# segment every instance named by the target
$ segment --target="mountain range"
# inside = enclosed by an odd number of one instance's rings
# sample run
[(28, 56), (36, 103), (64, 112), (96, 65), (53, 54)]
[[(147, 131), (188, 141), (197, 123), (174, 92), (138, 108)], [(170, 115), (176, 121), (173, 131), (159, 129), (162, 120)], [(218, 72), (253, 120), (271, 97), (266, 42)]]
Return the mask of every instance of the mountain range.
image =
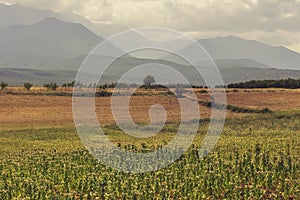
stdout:
[(16, 25), (0, 30), (0, 65), (3, 67), (23, 68), (46, 69), (61, 68), (58, 63), (63, 63), (70, 59), (84, 55), (91, 51), (99, 42), (104, 40), (90, 31), (81, 24), (61, 21), (55, 18), (46, 18), (41, 21), (35, 23), (31, 25)]
[[(10, 84), (22, 84), (22, 82), (29, 81), (37, 84), (41, 84), (52, 81), (60, 83), (71, 81), (75, 78), (76, 72), (87, 54), (106, 38), (105, 30), (101, 31), (105, 25), (94, 24), (83, 17), (71, 13), (65, 14), (57, 13), (50, 10), (40, 10), (28, 8), (16, 5), (9, 6), (0, 4), (0, 81), (4, 81)], [(232, 36), (203, 39), (198, 41), (210, 55), (215, 62), (220, 71), (223, 76), (225, 83), (230, 83), (242, 81), (268, 79), (295, 78), (300, 78), (300, 54), (281, 46), (272, 46), (257, 41), (244, 39)], [(147, 58), (138, 58), (131, 56), (124, 56), (114, 63), (111, 70), (106, 73), (106, 81), (116, 80), (120, 73), (132, 68), (134, 66), (149, 63), (159, 63), (171, 66), (192, 79), (200, 78), (194, 76), (195, 72), (192, 67), (188, 66), (173, 59), (163, 58), (155, 60)], [(192, 46), (188, 46), (181, 50), (193, 53), (194, 51)], [(209, 66), (204, 60), (201, 64), (204, 68)], [(107, 48), (120, 51), (110, 44)], [(101, 61), (106, 58), (100, 57), (96, 59), (101, 65)], [(113, 30), (120, 30), (119, 26), (114, 28), (110, 25)]]
[(106, 37), (112, 34), (116, 33), (127, 28), (124, 26), (120, 26), (112, 25), (105, 23), (93, 23), (84, 17), (80, 15), (70, 12), (59, 13), (51, 10), (43, 10), (26, 7), (16, 4), (11, 5), (1, 4), (0, 2), (0, 29), (8, 28), (8, 27), (16, 25), (29, 25), (37, 22), (49, 17), (55, 18), (63, 21), (79, 23), (86, 27), (90, 30), (96, 34), (101, 36)]
[(293, 69), (300, 70), (300, 54), (285, 47), (281, 46), (273, 46), (262, 43), (257, 41), (251, 40), (245, 40), (237, 37), (231, 36), (226, 37), (221, 37), (206, 39), (199, 40), (198, 42), (206, 49), (213, 59), (235, 59), (248, 58), (256, 61), (270, 66), (279, 69)]

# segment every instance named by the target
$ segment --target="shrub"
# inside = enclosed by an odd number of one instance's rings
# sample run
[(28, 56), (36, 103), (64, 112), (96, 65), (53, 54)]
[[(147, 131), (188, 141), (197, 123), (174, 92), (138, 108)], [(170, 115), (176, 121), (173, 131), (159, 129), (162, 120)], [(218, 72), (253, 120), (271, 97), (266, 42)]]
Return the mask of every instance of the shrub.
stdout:
[(8, 84), (2, 81), (0, 85), (1, 89), (4, 90), (8, 85)]
[(71, 81), (73, 82), (67, 83), (62, 84), (62, 87), (74, 87), (75, 85), (75, 81)]
[(45, 87), (50, 90), (56, 91), (56, 90), (58, 87), (57, 83), (50, 82), (52, 83), (48, 84), (44, 84), (44, 88)]
[(27, 82), (23, 84), (25, 85), (24, 86), (26, 90), (30, 90), (33, 85), (32, 83)]
[(155, 78), (153, 76), (149, 75), (143, 80), (143, 83), (146, 87), (151, 88), (151, 85), (155, 84)]
[(208, 93), (208, 91), (206, 90), (200, 90), (199, 93)]
[(265, 113), (272, 113), (272, 110), (271, 110), (267, 107), (263, 109), (262, 112)]

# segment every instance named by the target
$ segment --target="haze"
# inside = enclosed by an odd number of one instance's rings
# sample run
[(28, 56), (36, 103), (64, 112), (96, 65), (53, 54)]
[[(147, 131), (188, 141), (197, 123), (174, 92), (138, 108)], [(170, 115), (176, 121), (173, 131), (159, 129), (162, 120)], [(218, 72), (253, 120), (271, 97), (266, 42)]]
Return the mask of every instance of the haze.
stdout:
[(188, 34), (196, 39), (233, 35), (247, 39), (252, 39), (277, 46), (284, 46), (295, 51), (300, 52), (300, 28), (299, 24), (300, 18), (300, 0), (294, 0), (285, 1), (275, 0), (227, 0), (223, 1), (209, 0), (197, 1), (199, 0), (97, 0), (99, 1), (90, 0), (82, 1), (74, 0), (0, 0), (0, 3), (11, 4), (17, 4), (28, 7), (43, 9), (50, 9), (68, 15), (71, 13), (81, 15), (88, 19), (101, 28), (105, 27), (107, 31), (107, 36), (128, 28), (143, 26), (160, 26), (177, 30)]

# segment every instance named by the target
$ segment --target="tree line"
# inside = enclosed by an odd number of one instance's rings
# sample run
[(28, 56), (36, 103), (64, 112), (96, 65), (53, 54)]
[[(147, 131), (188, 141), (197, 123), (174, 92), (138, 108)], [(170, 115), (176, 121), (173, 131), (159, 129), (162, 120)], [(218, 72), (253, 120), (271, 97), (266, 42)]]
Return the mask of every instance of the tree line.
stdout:
[[(155, 84), (155, 80), (153, 76), (149, 75), (144, 80), (142, 85), (138, 85), (134, 83), (130, 84), (126, 83), (113, 83), (107, 84), (109, 83), (99, 84), (91, 84), (87, 85), (82, 83), (73, 81), (71, 82), (62, 84), (61, 87), (65, 88), (68, 87), (91, 88), (98, 88), (104, 90), (111, 88), (127, 89), (131, 88), (135, 88), (139, 87), (147, 89), (173, 88), (181, 89), (184, 88), (206, 88), (208, 87), (200, 86), (189, 85), (179, 84), (172, 84), (164, 86), (164, 85)], [(282, 88), (291, 89), (300, 88), (300, 79), (292, 79), (288, 79), (274, 80), (254, 80), (246, 82), (234, 83), (227, 85), (228, 88)], [(52, 82), (50, 83), (42, 85), (49, 90), (55, 91), (60, 86), (56, 83)], [(33, 84), (29, 82), (25, 82), (23, 86), (28, 92), (32, 88)], [(9, 86), (8, 84), (2, 81), (0, 85), (1, 90), (3, 90)]]
[[(90, 84), (86, 84), (74, 81), (68, 83), (64, 83), (60, 86), (64, 88), (70, 87), (73, 88), (73, 87), (84, 88), (98, 88), (102, 90), (113, 89), (113, 88), (124, 89), (135, 88), (154, 89), (175, 88), (191, 88), (189, 87), (196, 88), (204, 88), (206, 87), (199, 86), (179, 84), (174, 84), (164, 85), (156, 84), (155, 78), (153, 76), (149, 75), (143, 80), (143, 84), (139, 85), (135, 83), (114, 83)], [(45, 84), (42, 86), (46, 88), (49, 90), (56, 91), (59, 86), (60, 85), (54, 82), (50, 82), (50, 83)], [(23, 85), (26, 90), (30, 90), (32, 88), (33, 84), (29, 82), (27, 82)], [(1, 89), (3, 90), (8, 87), (8, 84), (2, 81), (0, 85)]]
[(292, 79), (288, 78), (290, 79), (272, 80), (256, 80), (245, 82), (236, 83), (230, 84), (229, 83), (228, 88), (280, 88), (293, 89), (300, 88), (300, 79)]
[[(60, 86), (56, 83), (54, 82), (50, 82), (52, 83), (45, 84), (42, 86), (48, 89), (49, 90), (57, 91), (55, 90)], [(33, 86), (33, 83), (27, 82), (26, 81), (23, 85), (24, 88), (29, 91)], [(0, 84), (1, 91), (2, 90), (3, 90), (7, 88), (9, 86), (8, 83), (2, 81)], [(62, 84), (62, 87), (74, 87), (75, 85), (75, 81), (74, 81), (70, 83), (66, 83)]]

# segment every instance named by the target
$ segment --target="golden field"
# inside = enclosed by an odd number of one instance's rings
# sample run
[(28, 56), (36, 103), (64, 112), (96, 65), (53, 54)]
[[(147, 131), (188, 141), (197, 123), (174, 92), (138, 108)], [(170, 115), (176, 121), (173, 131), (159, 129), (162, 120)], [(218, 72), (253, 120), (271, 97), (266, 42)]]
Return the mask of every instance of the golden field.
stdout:
[[(31, 127), (35, 126), (44, 127), (67, 126), (73, 126), (72, 103), (72, 96), (63, 96), (33, 95), (33, 91), (41, 91), (41, 88), (33, 88), (27, 95), (25, 91), (22, 91), (22, 95), (0, 93), (0, 123), (2, 129), (21, 127)], [(226, 94), (228, 105), (231, 105), (248, 108), (263, 108), (267, 107), (273, 111), (282, 110), (292, 110), (300, 108), (300, 90), (276, 89), (256, 89), (248, 90), (241, 89), (237, 90), (227, 90)], [(151, 106), (155, 104), (160, 104), (166, 109), (169, 122), (180, 120), (180, 111), (177, 99), (173, 96), (165, 95), (160, 91), (145, 91), (145, 95), (132, 96), (130, 102), (130, 113), (134, 121), (138, 123), (146, 123), (151, 122), (148, 113)], [(111, 110), (111, 97), (96, 97), (96, 111), (100, 123), (105, 125), (114, 124), (114, 120)], [(196, 89), (196, 93), (199, 101), (209, 101), (209, 93), (203, 93), (204, 89)], [(200, 114), (202, 119), (210, 117), (210, 108), (200, 105)], [(227, 118), (239, 117), (249, 114), (235, 113), (227, 110)], [(121, 96), (116, 98), (123, 98)]]

